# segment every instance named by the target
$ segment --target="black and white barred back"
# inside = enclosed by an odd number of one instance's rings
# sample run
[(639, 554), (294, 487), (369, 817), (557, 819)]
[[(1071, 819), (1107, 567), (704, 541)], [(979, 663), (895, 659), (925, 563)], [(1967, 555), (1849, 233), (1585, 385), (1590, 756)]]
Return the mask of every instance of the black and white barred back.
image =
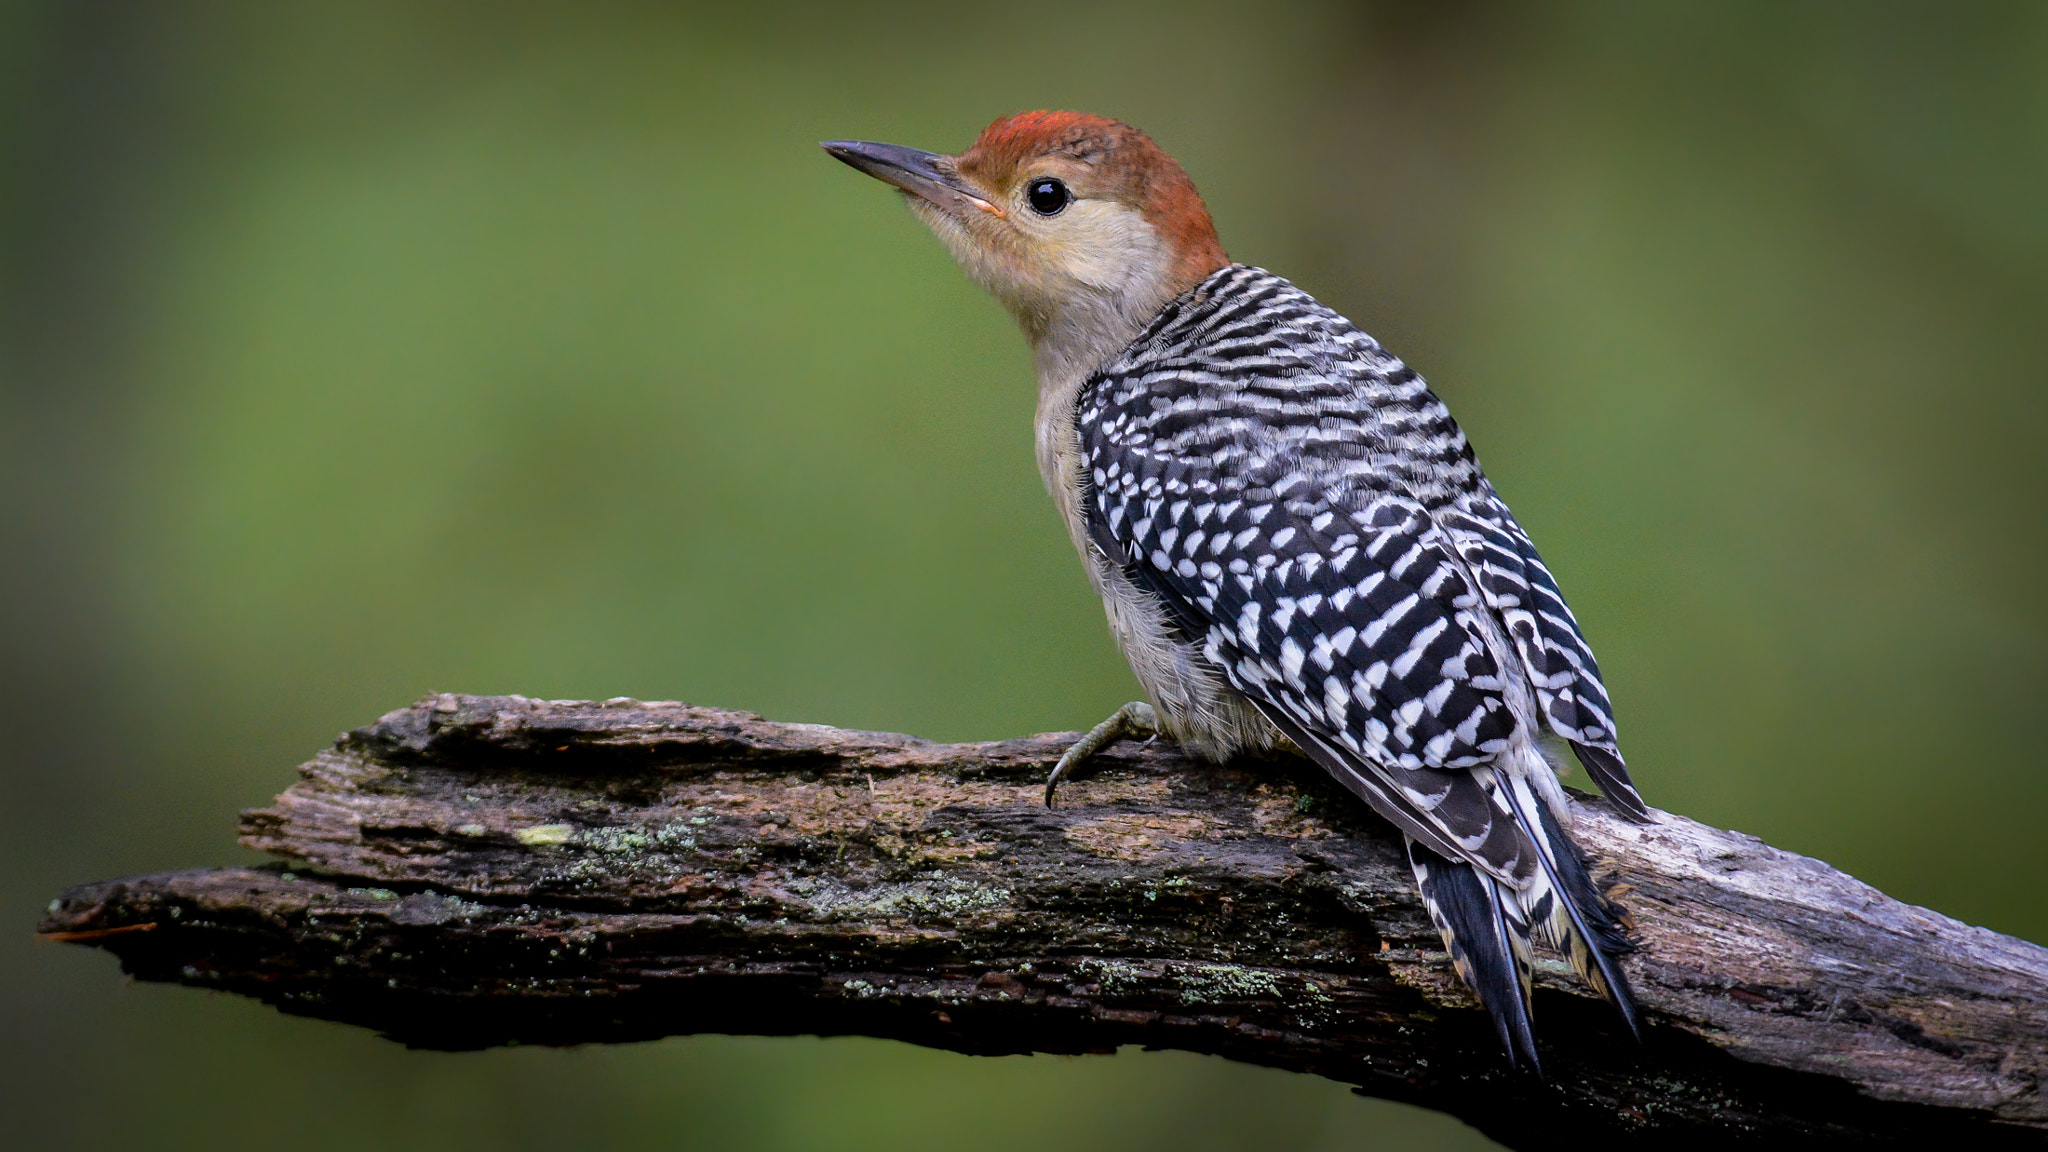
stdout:
[(1461, 430), (1419, 376), (1345, 319), (1278, 276), (1233, 264), (1166, 307), (1139, 338), (1087, 381), (1076, 402), (1090, 538), (1140, 587), (1154, 594), (1191, 647), (1299, 747), (1405, 832), (1421, 892), (1460, 972), (1491, 1010), (1510, 1056), (1535, 1060), (1527, 1013), (1530, 934), (1555, 945), (1635, 1025), (1633, 1003), (1613, 957), (1627, 948), (1617, 910), (1599, 894), (1550, 807), (1561, 794), (1534, 744), (1543, 727), (1569, 743), (1613, 804), (1636, 819), (1649, 815), (1620, 758), (1610, 706), (1593, 655), (1536, 549), (1484, 476)]

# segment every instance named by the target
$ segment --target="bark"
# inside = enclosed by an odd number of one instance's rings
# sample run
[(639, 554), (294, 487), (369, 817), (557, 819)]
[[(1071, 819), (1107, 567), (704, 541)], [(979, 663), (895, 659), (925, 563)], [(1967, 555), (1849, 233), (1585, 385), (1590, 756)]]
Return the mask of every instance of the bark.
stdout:
[(131, 975), (252, 995), (289, 1012), (360, 1024), (420, 1048), (620, 1042), (699, 1032), (872, 1035), (971, 1053), (1104, 1052), (1139, 1043), (1319, 1074), (1461, 1117), (1512, 1148), (1536, 1148), (1620, 1137), (1733, 1142), (1884, 1143), (1960, 1137), (1992, 1146), (2041, 1144), (2048, 1129), (2048, 950), (1895, 901), (1822, 863), (1671, 815), (1638, 827), (1577, 796), (1574, 830), (1604, 884), (1623, 884), (1641, 946), (1626, 962), (1650, 1024), (1641, 1048), (1554, 957), (1541, 962), (1535, 1008), (1546, 1079), (1508, 1072), (1484, 1013), (1457, 982), (1414, 893), (1396, 834), (1304, 762), (1281, 758), (1205, 766), (1164, 745), (1117, 744), (1042, 806), (1042, 778), (1071, 735), (954, 746), (667, 703), (434, 696), (345, 736), (269, 807), (243, 814), (243, 843), (282, 858), (281, 865), (156, 874), (72, 888), (52, 905), (43, 933), (115, 952)]

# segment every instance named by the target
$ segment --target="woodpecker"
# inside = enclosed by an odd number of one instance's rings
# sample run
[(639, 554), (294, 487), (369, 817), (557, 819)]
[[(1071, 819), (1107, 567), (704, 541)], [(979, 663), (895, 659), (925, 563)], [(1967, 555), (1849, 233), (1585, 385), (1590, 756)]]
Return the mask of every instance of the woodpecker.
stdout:
[(1489, 482), (1450, 412), (1415, 372), (1339, 314), (1276, 274), (1230, 261), (1190, 177), (1145, 134), (1114, 119), (1042, 110), (999, 118), (956, 156), (855, 140), (824, 143), (827, 153), (895, 187), (969, 275), (1011, 311), (1033, 348), (1038, 387), (1036, 461), (1147, 701), (1129, 703), (1066, 752), (1047, 781), (1046, 802), (1072, 765), (1120, 738), (1159, 733), (1214, 761), (1242, 750), (1296, 749), (1400, 829), (1421, 896), (1458, 973), (1488, 1010), (1509, 1063), (1540, 1073), (1530, 1016), (1532, 939), (1560, 952), (1641, 1038), (1639, 1014), (1617, 958), (1629, 949), (1624, 913), (1598, 889), (1567, 830), (1572, 812), (1558, 778), (1567, 744), (1616, 810), (1638, 822), (1652, 819), (1620, 756), (1610, 704), (1593, 655), (1535, 547)]

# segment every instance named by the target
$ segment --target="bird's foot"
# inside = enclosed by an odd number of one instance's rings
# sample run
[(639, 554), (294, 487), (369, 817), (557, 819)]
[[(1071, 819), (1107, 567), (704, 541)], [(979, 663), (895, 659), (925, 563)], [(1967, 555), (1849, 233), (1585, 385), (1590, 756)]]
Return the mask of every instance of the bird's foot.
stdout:
[(1062, 777), (1079, 764), (1119, 740), (1137, 736), (1156, 737), (1158, 733), (1157, 715), (1151, 704), (1141, 701), (1134, 701), (1124, 705), (1108, 718), (1095, 726), (1064, 753), (1054, 767), (1046, 783), (1045, 803), (1048, 808), (1052, 807), (1056, 787)]

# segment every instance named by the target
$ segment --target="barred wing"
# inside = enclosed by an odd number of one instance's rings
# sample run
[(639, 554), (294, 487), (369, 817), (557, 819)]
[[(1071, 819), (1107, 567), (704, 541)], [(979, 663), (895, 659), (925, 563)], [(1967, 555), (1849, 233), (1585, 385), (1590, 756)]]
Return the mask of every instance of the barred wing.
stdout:
[(1536, 866), (1535, 848), (1473, 768), (1482, 769), (1502, 750), (1516, 723), (1503, 698), (1499, 671), (1481, 639), (1475, 615), (1488, 610), (1453, 562), (1448, 538), (1416, 500), (1388, 490), (1340, 501), (1285, 462), (1249, 463), (1239, 472), (1177, 457), (1147, 437), (1118, 437), (1116, 422), (1083, 420), (1083, 453), (1091, 481), (1088, 522), (1096, 543), (1160, 601), (1221, 673), (1313, 757), (1401, 828), (1449, 858), (1467, 860), (1506, 880), (1525, 880)]
[(1448, 410), (1407, 367), (1335, 313), (1270, 273), (1232, 265), (1162, 311), (1145, 333), (1084, 386), (1076, 415), (1083, 463), (1083, 515), (1094, 543), (1165, 608), (1189, 643), (1301, 749), (1408, 834), (1410, 859), (1425, 905), (1461, 975), (1487, 1005), (1512, 1061), (1537, 1062), (1529, 1018), (1532, 937), (1553, 942), (1635, 1028), (1633, 1003), (1615, 957), (1627, 947), (1617, 911), (1594, 887), (1581, 858), (1529, 781), (1497, 767), (1519, 726), (1496, 655), (1530, 680), (1543, 724), (1571, 741), (1591, 773), (1624, 809), (1646, 815), (1615, 750), (1611, 712), (1593, 658), (1533, 546), (1490, 487)]
[(1488, 484), (1482, 491), (1437, 514), (1436, 519), (1476, 579), (1485, 604), (1502, 622), (1524, 665), (1546, 725), (1570, 744), (1590, 775), (1619, 810), (1635, 820), (1649, 819), (1649, 810), (1629, 776), (1618, 749), (1613, 713), (1596, 661), (1556, 583), (1531, 540)]

